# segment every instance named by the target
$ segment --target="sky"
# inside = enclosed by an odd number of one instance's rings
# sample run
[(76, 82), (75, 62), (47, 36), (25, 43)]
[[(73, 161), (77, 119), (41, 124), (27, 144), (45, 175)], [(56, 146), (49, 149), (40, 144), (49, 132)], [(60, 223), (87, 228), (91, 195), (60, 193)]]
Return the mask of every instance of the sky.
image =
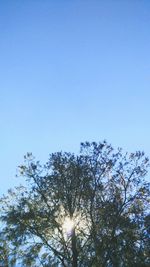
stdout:
[(87, 141), (101, 141), (105, 139), (116, 148), (121, 147), (126, 151), (133, 152), (137, 150), (143, 150), (150, 158), (150, 42), (150, 0), (127, 0), (83, 0), (0, 0), (0, 160), (1, 164), (0, 185), (0, 195), (22, 182), (16, 175), (17, 166), (23, 163), (23, 156), (28, 152), (32, 152), (37, 159), (46, 162), (50, 153), (62, 150), (64, 151), (79, 152), (80, 142)]

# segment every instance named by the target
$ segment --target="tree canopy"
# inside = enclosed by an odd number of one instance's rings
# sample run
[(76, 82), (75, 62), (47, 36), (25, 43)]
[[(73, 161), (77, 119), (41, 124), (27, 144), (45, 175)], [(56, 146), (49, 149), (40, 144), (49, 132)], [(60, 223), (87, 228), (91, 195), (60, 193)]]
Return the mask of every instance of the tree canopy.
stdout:
[(127, 153), (123, 153), (122, 149), (113, 150), (115, 149), (105, 141), (100, 143), (92, 142), (81, 143), (81, 148), (79, 154), (57, 152), (50, 154), (49, 158), (46, 164), (42, 165), (29, 153), (25, 156), (23, 165), (19, 166), (19, 172), (21, 176), (24, 176), (27, 182), (27, 186), (21, 186), (9, 191), (7, 195), (1, 199), (1, 234), (9, 247), (9, 259), (13, 259), (13, 254), (23, 266), (54, 267), (62, 266), (69, 267), (148, 267), (150, 263), (149, 251), (150, 241), (150, 226), (149, 203), (150, 190), (149, 185), (145, 178), (147, 174), (149, 165), (149, 161), (143, 152)]

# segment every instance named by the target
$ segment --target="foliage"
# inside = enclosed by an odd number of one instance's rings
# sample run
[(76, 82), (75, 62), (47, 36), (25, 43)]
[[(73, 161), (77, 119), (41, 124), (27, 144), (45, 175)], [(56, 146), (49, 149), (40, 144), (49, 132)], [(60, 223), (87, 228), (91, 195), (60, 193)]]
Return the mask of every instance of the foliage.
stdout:
[[(11, 243), (11, 249), (17, 254), (17, 259), (21, 261), (23, 266), (49, 266), (80, 267), (84, 266), (88, 267), (126, 267), (135, 266), (144, 267), (149, 266), (150, 262), (149, 253), (150, 222), (149, 207), (149, 184), (144, 179), (147, 173), (149, 162), (143, 152), (129, 153), (124, 154), (120, 148), (115, 152), (111, 145), (104, 141), (103, 143), (87, 142), (81, 144), (81, 150), (79, 154), (65, 153), (60, 152), (51, 154), (47, 163), (43, 166), (36, 162), (33, 156), (29, 152), (25, 157), (25, 163), (19, 167), (20, 173), (26, 178), (28, 185), (25, 187), (19, 187), (14, 190), (10, 190), (7, 196), (1, 199), (1, 219), (4, 224), (3, 231), (6, 240)], [(66, 218), (73, 222), (73, 226), (68, 233), (64, 226)]]

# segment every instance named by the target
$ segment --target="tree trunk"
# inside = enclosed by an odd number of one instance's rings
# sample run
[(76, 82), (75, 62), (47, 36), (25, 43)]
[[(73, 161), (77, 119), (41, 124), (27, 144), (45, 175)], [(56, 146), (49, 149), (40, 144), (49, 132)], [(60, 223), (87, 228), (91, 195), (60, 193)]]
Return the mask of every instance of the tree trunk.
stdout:
[(77, 267), (78, 265), (78, 255), (77, 251), (76, 242), (75, 229), (73, 229), (72, 235), (71, 240), (72, 238), (72, 267)]

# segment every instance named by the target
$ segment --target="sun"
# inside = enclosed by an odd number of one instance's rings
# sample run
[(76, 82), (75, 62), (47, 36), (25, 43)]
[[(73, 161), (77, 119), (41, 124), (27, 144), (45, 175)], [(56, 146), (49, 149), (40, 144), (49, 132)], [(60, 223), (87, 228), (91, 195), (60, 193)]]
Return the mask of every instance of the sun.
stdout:
[(67, 235), (71, 235), (73, 230), (75, 226), (74, 222), (73, 221), (73, 220), (68, 217), (65, 218), (65, 219), (62, 227), (65, 234), (66, 232)]

